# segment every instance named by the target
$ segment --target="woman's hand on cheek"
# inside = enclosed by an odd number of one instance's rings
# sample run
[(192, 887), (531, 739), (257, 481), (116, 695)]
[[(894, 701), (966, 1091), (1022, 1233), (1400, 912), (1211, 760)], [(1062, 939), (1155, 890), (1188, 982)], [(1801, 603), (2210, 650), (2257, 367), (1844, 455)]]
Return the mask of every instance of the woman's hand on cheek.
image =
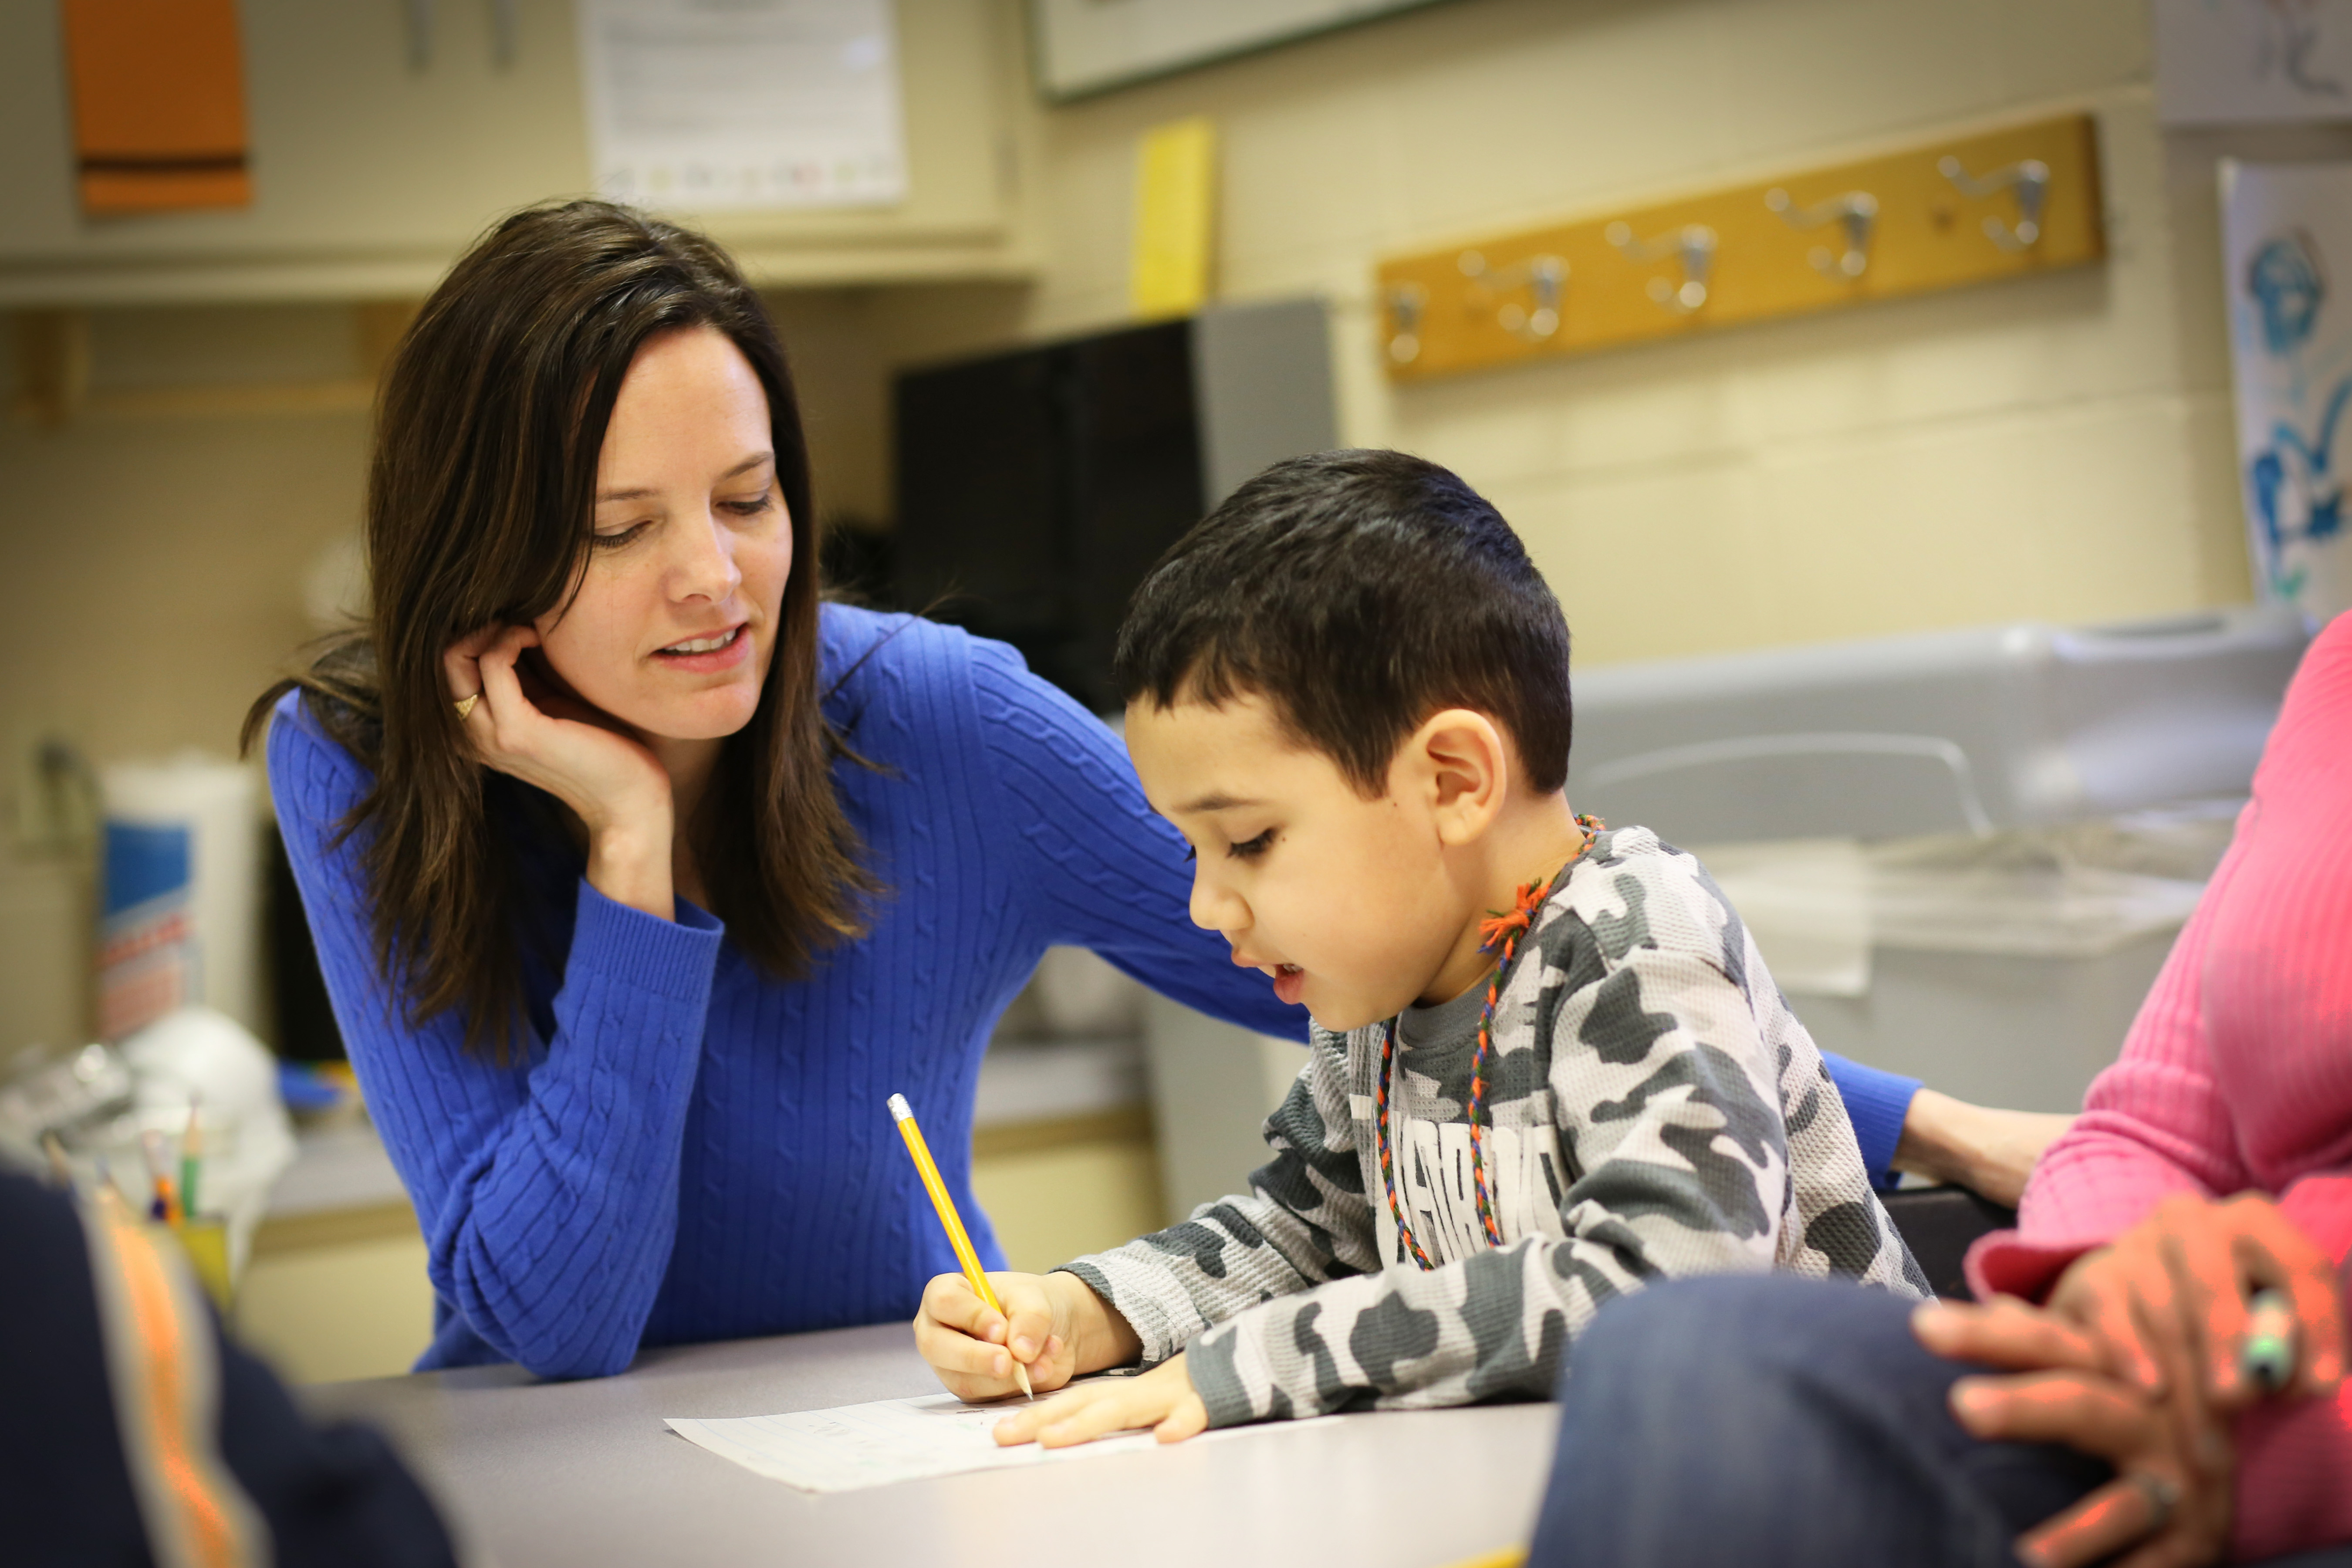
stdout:
[(486, 765), (549, 792), (578, 816), (589, 833), (589, 880), (608, 897), (667, 920), (675, 915), (670, 870), (674, 821), (668, 776), (646, 747), (613, 729), (601, 714), (520, 664), (525, 650), (539, 646), (539, 633), (528, 626), (488, 627), (453, 645), (444, 654), (445, 669), (453, 702), (479, 694), (461, 723), (477, 757)]
[(1182, 1352), (1159, 1366), (1134, 1377), (1108, 1379), (1078, 1385), (1053, 1398), (1016, 1412), (992, 1428), (996, 1442), (1003, 1447), (1034, 1441), (1045, 1447), (1073, 1446), (1120, 1432), (1150, 1428), (1160, 1443), (1174, 1443), (1196, 1435), (1209, 1426), (1204, 1405), (1191, 1384)]

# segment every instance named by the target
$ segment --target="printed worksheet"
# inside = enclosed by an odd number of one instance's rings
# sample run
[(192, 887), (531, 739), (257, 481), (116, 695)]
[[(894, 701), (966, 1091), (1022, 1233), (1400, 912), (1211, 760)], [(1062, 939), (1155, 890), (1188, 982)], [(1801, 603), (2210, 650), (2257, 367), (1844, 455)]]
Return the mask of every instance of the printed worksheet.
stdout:
[[(1157, 1447), (1150, 1432), (1126, 1433), (1068, 1448), (1045, 1450), (1033, 1443), (1005, 1448), (992, 1442), (992, 1428), (1015, 1407), (1005, 1404), (974, 1407), (945, 1394), (766, 1416), (713, 1419), (667, 1418), (664, 1424), (688, 1440), (762, 1476), (814, 1492), (842, 1491), (971, 1471), (1074, 1461)], [(1228, 1428), (1202, 1434), (1192, 1442), (1330, 1424), (1337, 1416)]]

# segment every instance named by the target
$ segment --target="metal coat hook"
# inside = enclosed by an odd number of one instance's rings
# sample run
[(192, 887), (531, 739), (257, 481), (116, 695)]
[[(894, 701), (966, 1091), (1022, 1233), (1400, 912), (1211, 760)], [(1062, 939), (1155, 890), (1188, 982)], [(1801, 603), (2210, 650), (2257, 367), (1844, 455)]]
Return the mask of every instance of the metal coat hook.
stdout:
[(492, 57), (494, 66), (501, 69), (511, 68), (518, 57), (518, 0), (490, 0), (490, 17), (492, 35)]
[(1649, 295), (1664, 308), (1686, 316), (1705, 307), (1709, 294), (1708, 280), (1719, 241), (1716, 231), (1705, 224), (1691, 224), (1645, 241), (1636, 240), (1629, 224), (1620, 221), (1609, 224), (1603, 237), (1632, 261), (1643, 262), (1676, 255), (1682, 263), (1683, 280), (1678, 287), (1659, 277), (1650, 279)]
[(1532, 291), (1532, 310), (1515, 300), (1506, 300), (1495, 309), (1496, 324), (1526, 342), (1539, 343), (1555, 335), (1560, 324), (1559, 307), (1570, 268), (1564, 258), (1549, 253), (1529, 257), (1500, 268), (1491, 268), (1481, 252), (1469, 249), (1458, 258), (1457, 265), (1475, 290), (1488, 295), (1526, 287)]
[(404, 7), (407, 65), (412, 71), (422, 71), (428, 68), (432, 59), (435, 15), (434, 0), (404, 0)]
[[(407, 61), (410, 70), (423, 72), (431, 67), (435, 49), (436, 0), (403, 0)], [(500, 70), (513, 67), (518, 56), (518, 0), (488, 0), (493, 64)]]
[(2048, 165), (2038, 160), (2021, 160), (1979, 176), (1969, 174), (1958, 158), (1947, 154), (1938, 160), (1937, 171), (1966, 196), (1989, 197), (2004, 189), (2013, 189), (2020, 218), (2013, 227), (1990, 216), (1983, 219), (1983, 232), (2000, 249), (2014, 254), (2031, 248), (2041, 237), (2041, 222), (2051, 177)]
[(1860, 279), (1867, 269), (1871, 239), (1879, 207), (1875, 197), (1867, 192), (1853, 191), (1810, 208), (1798, 209), (1785, 189), (1776, 187), (1765, 194), (1765, 205), (1793, 228), (1802, 231), (1820, 227), (1835, 221), (1843, 225), (1845, 248), (1834, 257), (1826, 247), (1813, 247), (1809, 255), (1810, 263), (1826, 277), (1848, 279)]
[(1420, 331), (1427, 302), (1427, 289), (1418, 282), (1402, 282), (1389, 288), (1383, 298), (1391, 330), (1386, 344), (1390, 360), (1400, 364), (1410, 363), (1418, 358), (1422, 348)]

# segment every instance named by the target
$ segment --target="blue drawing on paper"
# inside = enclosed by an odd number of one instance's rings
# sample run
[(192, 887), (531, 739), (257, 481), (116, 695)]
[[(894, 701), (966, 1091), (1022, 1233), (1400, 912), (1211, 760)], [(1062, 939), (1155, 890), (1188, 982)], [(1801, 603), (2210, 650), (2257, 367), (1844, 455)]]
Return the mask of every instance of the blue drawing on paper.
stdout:
[[(2337, 435), (2347, 406), (2352, 406), (2352, 374), (2337, 374), (2320, 404), (2316, 418), (2301, 426), (2285, 416), (2273, 420), (2266, 443), (2247, 460), (2248, 494), (2262, 544), (2263, 572), (2270, 593), (2291, 602), (2299, 600), (2309, 578), (2303, 546), (2327, 545), (2344, 531), (2344, 483), (2335, 469)], [(2245, 267), (2244, 289), (2259, 324), (2259, 344), (2289, 374), (2284, 402), (2298, 414), (2312, 404), (2305, 358), (2329, 292), (2323, 258), (2311, 235), (2298, 229), (2273, 237), (2257, 249)]]
[(2313, 0), (2265, 0), (2256, 65), (2257, 78), (2269, 78), (2274, 68), (2294, 87), (2313, 95), (2341, 97), (2344, 89), (2339, 81), (2316, 74), (2312, 63), (2321, 43), (2322, 21)]
[(2259, 249), (2248, 266), (2247, 289), (2260, 310), (2265, 348), (2274, 356), (2284, 356), (2308, 342), (2326, 289), (2315, 247), (2307, 235), (2298, 231), (2272, 239)]

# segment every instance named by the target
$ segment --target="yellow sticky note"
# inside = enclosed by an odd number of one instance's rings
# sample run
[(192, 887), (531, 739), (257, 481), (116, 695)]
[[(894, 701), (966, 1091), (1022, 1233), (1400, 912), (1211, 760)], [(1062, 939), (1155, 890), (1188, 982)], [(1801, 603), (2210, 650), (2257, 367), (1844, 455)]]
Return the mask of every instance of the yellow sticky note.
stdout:
[(1199, 117), (1162, 124), (1147, 132), (1139, 147), (1129, 300), (1136, 315), (1150, 318), (1188, 314), (1201, 308), (1210, 293), (1215, 197), (1215, 131), (1210, 119)]

